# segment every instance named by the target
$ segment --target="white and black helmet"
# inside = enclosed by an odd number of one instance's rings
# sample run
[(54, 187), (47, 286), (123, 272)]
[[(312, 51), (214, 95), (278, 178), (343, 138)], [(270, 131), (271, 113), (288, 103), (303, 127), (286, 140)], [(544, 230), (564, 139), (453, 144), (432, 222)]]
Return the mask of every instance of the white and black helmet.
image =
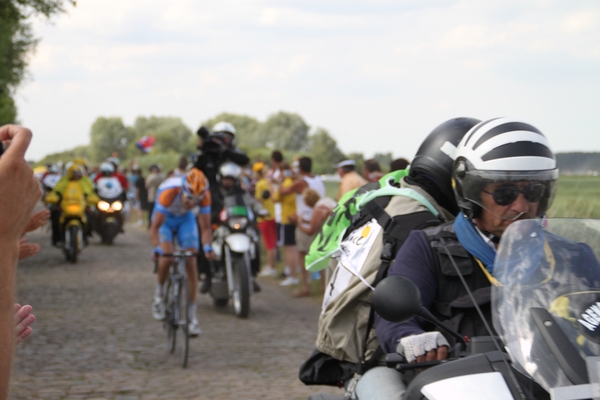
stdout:
[(242, 168), (238, 165), (230, 161), (229, 161), (222, 164), (219, 169), (219, 175), (221, 179), (226, 178), (232, 178), (237, 182), (242, 175)]
[(486, 185), (497, 182), (510, 182), (529, 181), (537, 183), (534, 193), (530, 193), (528, 201), (539, 201), (537, 216), (543, 216), (552, 203), (555, 193), (558, 171), (555, 157), (545, 136), (537, 128), (526, 122), (515, 118), (503, 117), (488, 120), (477, 124), (465, 135), (456, 148), (453, 170), (453, 184), (458, 204), (468, 218), (475, 218), (480, 211), (481, 203), (480, 194)]

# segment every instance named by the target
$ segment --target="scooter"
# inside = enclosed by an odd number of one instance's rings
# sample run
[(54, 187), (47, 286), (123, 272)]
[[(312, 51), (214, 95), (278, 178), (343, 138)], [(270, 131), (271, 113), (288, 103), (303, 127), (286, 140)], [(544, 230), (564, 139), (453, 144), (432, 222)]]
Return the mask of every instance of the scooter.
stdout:
[(215, 306), (222, 307), (226, 306), (231, 298), (236, 316), (247, 319), (250, 309), (250, 297), (253, 292), (253, 277), (251, 271), (251, 262), (258, 257), (257, 251), (259, 239), (254, 223), (253, 213), (245, 203), (241, 195), (225, 196), (223, 209), (219, 215), (220, 223), (213, 233), (213, 241), (212, 245), (217, 259), (211, 261), (212, 275), (212, 281), (210, 293), (213, 299)]
[[(495, 258), (491, 294), (494, 331), (487, 337), (476, 337), (465, 340), (461, 335), (439, 321), (421, 305), (419, 289), (410, 281), (400, 276), (391, 276), (381, 281), (373, 294), (373, 307), (381, 317), (393, 322), (400, 322), (418, 316), (436, 325), (448, 336), (455, 338), (457, 344), (451, 349), (447, 360), (408, 364), (400, 354), (388, 354), (386, 359), (388, 367), (401, 371), (424, 369), (408, 385), (403, 399), (458, 400), (493, 399), (497, 400), (530, 399), (570, 400), (600, 398), (600, 281), (600, 220), (545, 219), (517, 221), (510, 225), (503, 235)], [(344, 398), (325, 395), (313, 395), (308, 399), (331, 400)]]

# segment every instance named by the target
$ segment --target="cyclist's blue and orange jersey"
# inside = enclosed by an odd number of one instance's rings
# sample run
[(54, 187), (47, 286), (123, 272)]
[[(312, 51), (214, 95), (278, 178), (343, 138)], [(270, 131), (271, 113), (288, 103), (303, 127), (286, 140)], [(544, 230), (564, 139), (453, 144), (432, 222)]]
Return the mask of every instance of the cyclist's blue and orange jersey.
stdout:
[(182, 197), (185, 195), (182, 186), (182, 176), (169, 178), (158, 187), (153, 214), (157, 212), (166, 215), (165, 221), (161, 226), (159, 230), (159, 242), (173, 242), (173, 232), (177, 231), (177, 236), (180, 247), (184, 249), (199, 249), (199, 236), (198, 227), (196, 222), (194, 210), (199, 208), (199, 214), (206, 214), (210, 215), (211, 209), (211, 195), (207, 189), (205, 196), (200, 200), (199, 205), (190, 210), (185, 208)]
[[(165, 214), (168, 217), (178, 217), (194, 211), (186, 209), (183, 203), (182, 177), (171, 177), (166, 180), (159, 186), (156, 197), (155, 206), (155, 211)], [(210, 191), (207, 190), (205, 195), (199, 203), (199, 214), (210, 214), (211, 208), (211, 198)]]

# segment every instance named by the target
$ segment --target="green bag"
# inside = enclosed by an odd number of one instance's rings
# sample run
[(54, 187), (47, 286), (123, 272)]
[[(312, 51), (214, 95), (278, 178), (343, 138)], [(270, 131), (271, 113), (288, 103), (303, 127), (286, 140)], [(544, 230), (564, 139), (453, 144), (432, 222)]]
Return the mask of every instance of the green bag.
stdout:
[(435, 216), (439, 215), (438, 211), (422, 195), (411, 189), (402, 189), (398, 187), (401, 179), (408, 174), (408, 169), (392, 172), (382, 177), (379, 181), (369, 183), (359, 188), (348, 192), (342, 197), (313, 241), (305, 260), (305, 268), (312, 272), (322, 270), (326, 268), (330, 259), (338, 250), (340, 244), (343, 239), (347, 229), (352, 224), (352, 218), (359, 213), (362, 207), (377, 197), (402, 195), (413, 198), (425, 206)]

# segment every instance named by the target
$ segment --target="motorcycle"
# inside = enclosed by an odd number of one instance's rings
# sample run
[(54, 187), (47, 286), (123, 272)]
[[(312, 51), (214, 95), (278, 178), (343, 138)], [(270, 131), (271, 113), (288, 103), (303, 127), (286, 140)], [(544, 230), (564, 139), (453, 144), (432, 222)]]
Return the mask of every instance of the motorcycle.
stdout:
[[(72, 263), (76, 263), (78, 254), (81, 252), (86, 243), (84, 236), (84, 228), (88, 222), (85, 211), (88, 204), (79, 184), (77, 181), (70, 181), (67, 186), (62, 198), (53, 192), (48, 194), (45, 200), (48, 205), (59, 209), (60, 214), (58, 222), (59, 235), (62, 243), (62, 249), (65, 255), (66, 260)], [(95, 199), (89, 199), (89, 202), (94, 203)]]
[[(394, 322), (399, 322), (418, 316), (436, 325), (457, 341), (447, 360), (409, 363), (399, 354), (387, 354), (386, 361), (388, 366), (401, 372), (424, 369), (408, 385), (403, 399), (453, 400), (490, 399), (504, 400), (521, 399), (543, 399), (568, 400), (600, 398), (600, 328), (600, 264), (597, 258), (600, 254), (600, 220), (547, 219), (516, 221), (503, 234), (495, 259), (491, 292), (492, 315), (495, 332), (490, 332), (490, 336), (466, 339), (433, 317), (421, 304), (419, 290), (411, 281), (399, 276), (387, 277), (377, 286), (373, 295), (373, 306), (381, 317)], [(308, 399), (343, 399), (335, 396), (314, 395)]]
[(97, 205), (97, 209), (95, 217), (94, 229), (100, 235), (102, 243), (110, 245), (113, 243), (114, 239), (122, 230), (124, 218), (123, 214), (125, 206), (123, 189), (117, 178), (111, 177), (104, 177), (97, 181), (97, 190), (100, 200)]
[(231, 298), (236, 315), (241, 318), (247, 318), (250, 310), (250, 297), (253, 292), (253, 277), (251, 271), (251, 261), (258, 258), (258, 248), (259, 238), (254, 223), (253, 213), (245, 203), (242, 195), (238, 194), (225, 197), (223, 210), (219, 214), (220, 223), (213, 233), (213, 241), (212, 246), (215, 253), (216, 259), (211, 261), (212, 275), (212, 281), (210, 293), (216, 306), (225, 307)]

